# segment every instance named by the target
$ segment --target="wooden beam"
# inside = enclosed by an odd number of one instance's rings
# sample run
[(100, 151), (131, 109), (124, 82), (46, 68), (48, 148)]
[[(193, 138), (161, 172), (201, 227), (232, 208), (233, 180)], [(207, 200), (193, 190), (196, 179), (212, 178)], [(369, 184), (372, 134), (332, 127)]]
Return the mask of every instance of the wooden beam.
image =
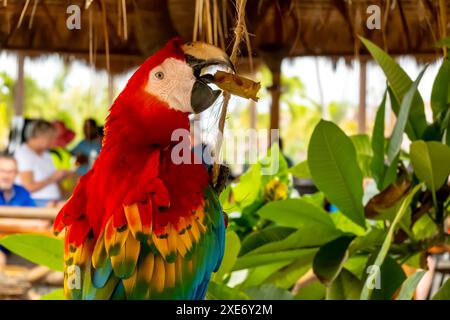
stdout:
[(359, 99), (358, 120), (358, 131), (361, 135), (362, 134), (366, 133), (366, 83), (367, 75), (366, 77), (367, 64), (365, 60), (359, 60), (360, 70), (359, 95)]
[(0, 206), (0, 217), (4, 218), (37, 219), (47, 219), (51, 220), (55, 219), (57, 214), (59, 210), (58, 208), (44, 208), (22, 207), (18, 207)]

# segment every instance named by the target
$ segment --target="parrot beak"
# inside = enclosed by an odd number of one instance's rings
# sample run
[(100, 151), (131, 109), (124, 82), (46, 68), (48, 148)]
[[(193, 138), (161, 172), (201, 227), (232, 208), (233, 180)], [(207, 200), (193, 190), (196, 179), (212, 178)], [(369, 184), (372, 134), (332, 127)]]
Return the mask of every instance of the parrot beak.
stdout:
[(196, 113), (200, 113), (210, 107), (216, 100), (222, 92), (221, 90), (214, 90), (207, 84), (212, 82), (213, 76), (214, 75), (208, 74), (201, 75), (202, 70), (211, 66), (223, 66), (235, 72), (235, 69), (227, 54), (222, 49), (206, 43), (200, 42), (191, 42), (183, 45), (181, 49), (185, 52), (186, 61), (193, 70), (194, 75), (196, 79), (192, 88), (191, 101), (192, 110)]

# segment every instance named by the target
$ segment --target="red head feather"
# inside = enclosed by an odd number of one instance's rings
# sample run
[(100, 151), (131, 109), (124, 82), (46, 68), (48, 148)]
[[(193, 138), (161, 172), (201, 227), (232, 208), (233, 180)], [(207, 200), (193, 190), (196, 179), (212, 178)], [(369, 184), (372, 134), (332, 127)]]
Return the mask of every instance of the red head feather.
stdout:
[(154, 96), (145, 91), (145, 87), (151, 70), (162, 63), (168, 58), (174, 58), (185, 62), (184, 52), (181, 47), (183, 43), (182, 39), (177, 37), (171, 40), (161, 49), (145, 61), (137, 70), (130, 79), (124, 89), (117, 98), (110, 109), (110, 114), (107, 119), (105, 126), (105, 147), (111, 144), (123, 143), (128, 144), (133, 143), (146, 145), (151, 144), (163, 146), (172, 144), (171, 137), (172, 132), (178, 128), (182, 128), (189, 129), (189, 125), (188, 114), (183, 112), (172, 109), (165, 103), (159, 100)]

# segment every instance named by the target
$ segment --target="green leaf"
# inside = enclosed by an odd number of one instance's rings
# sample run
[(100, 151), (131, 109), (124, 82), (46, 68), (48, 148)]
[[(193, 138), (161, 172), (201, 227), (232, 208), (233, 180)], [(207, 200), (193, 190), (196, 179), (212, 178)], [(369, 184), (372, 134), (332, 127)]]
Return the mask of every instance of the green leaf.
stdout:
[(261, 166), (258, 162), (250, 167), (250, 169), (241, 176), (238, 184), (234, 185), (231, 187), (235, 201), (242, 208), (249, 205), (255, 201), (259, 195), (261, 183)]
[[(414, 99), (419, 84), (427, 67), (425, 67), (414, 82), (406, 93), (401, 101), (400, 109), (395, 126), (394, 127), (389, 144), (388, 149), (387, 155), (388, 163), (391, 164), (394, 160), (400, 151), (403, 138), (403, 135)], [(421, 133), (422, 133), (426, 130), (424, 129)]]
[(282, 240), (268, 243), (248, 253), (248, 255), (253, 254), (276, 252), (307, 247), (319, 246), (334, 239), (342, 234), (335, 226), (329, 214), (309, 201), (302, 198), (297, 198), (267, 203), (263, 208), (257, 211), (261, 218), (267, 219), (275, 222), (280, 226), (290, 227), (299, 229)]
[(301, 179), (311, 179), (311, 176), (308, 165), (308, 163), (306, 160), (297, 164), (288, 170), (294, 176)]
[(401, 288), (401, 290), (397, 298), (397, 300), (411, 300), (417, 287), (417, 286), (422, 278), (425, 274), (425, 271), (418, 271), (414, 273), (414, 274), (407, 278), (407, 279), (403, 284)]
[(241, 290), (247, 287), (254, 286), (262, 284), (273, 274), (291, 264), (291, 261), (285, 260), (286, 261), (277, 262), (260, 266), (255, 267), (248, 270), (247, 276), (244, 281), (240, 283), (237, 287)]
[[(402, 268), (395, 260), (388, 256), (387, 256), (380, 268), (379, 273), (379, 288), (375, 287), (372, 295), (371, 296), (371, 300), (392, 300), (394, 295), (397, 291), (403, 282), (407, 278)], [(373, 255), (369, 260), (368, 264), (373, 266), (372, 262), (375, 255)], [(365, 271), (369, 274), (370, 269), (368, 267)], [(370, 282), (370, 278), (366, 278), (366, 286), (368, 279)]]
[(313, 281), (313, 282), (301, 288), (298, 293), (294, 297), (294, 299), (299, 300), (320, 300), (324, 298), (326, 293), (326, 288), (321, 282), (317, 281)]
[(66, 299), (64, 293), (64, 289), (57, 289), (41, 297), (40, 300), (64, 300)]
[(424, 181), (427, 187), (434, 193), (442, 186), (447, 179), (450, 172), (450, 147), (441, 143), (435, 141), (425, 142), (420, 140), (412, 143), (410, 147), (410, 157), (415, 173), (419, 180)]
[(311, 269), (311, 264), (317, 251), (311, 251), (310, 254), (306, 254), (298, 258), (288, 265), (278, 270), (269, 276), (264, 282), (267, 283), (271, 283), (281, 288), (287, 289), (293, 286), (297, 282), (299, 278)]
[(351, 139), (356, 151), (357, 159), (358, 164), (362, 172), (365, 177), (372, 177), (371, 168), (371, 164), (373, 153), (369, 136), (365, 134), (359, 134), (350, 136), (350, 140)]
[(261, 218), (267, 219), (276, 222), (278, 225), (293, 228), (323, 228), (336, 229), (328, 213), (322, 209), (301, 198), (296, 198), (294, 199), (290, 199), (278, 201), (270, 202), (260, 209), (258, 212)]
[(381, 191), (385, 190), (388, 187), (396, 181), (397, 177), (397, 170), (400, 154), (398, 154), (396, 158), (394, 160), (387, 168), (385, 172), (385, 177), (384, 177), (382, 186), (380, 190)]
[(435, 79), (434, 82), (431, 95), (431, 104), (433, 115), (434, 120), (439, 120), (443, 119), (446, 113), (449, 108), (450, 90), (450, 62), (448, 59), (444, 59), (443, 62)]
[(309, 228), (301, 229), (296, 231), (283, 240), (269, 243), (258, 248), (248, 253), (247, 255), (252, 255), (266, 253), (272, 253), (296, 249), (318, 247), (342, 235), (342, 232), (336, 229), (318, 228), (317, 230)]
[(250, 298), (244, 293), (234, 288), (229, 287), (224, 284), (218, 283), (211, 281), (208, 286), (208, 290), (206, 296), (207, 300), (250, 300)]
[(381, 246), (386, 236), (386, 232), (382, 229), (378, 228), (373, 228), (363, 236), (359, 236), (354, 239), (349, 247), (350, 253), (352, 253), (364, 250), (371, 249)]
[(297, 229), (294, 228), (278, 226), (272, 226), (264, 229), (253, 232), (246, 237), (243, 242), (240, 250), (239, 255), (243, 255), (265, 244), (273, 242), (283, 240)]
[(373, 176), (377, 184), (378, 190), (382, 190), (382, 187), (386, 169), (384, 162), (384, 148), (385, 138), (384, 134), (385, 128), (385, 110), (387, 91), (385, 91), (382, 102), (379, 107), (376, 116), (375, 123), (373, 128), (372, 139), (372, 144), (373, 156), (371, 164), (371, 168)]
[[(394, 93), (398, 101), (402, 101), (412, 85), (412, 81), (406, 73), (395, 61), (392, 57), (391, 57), (375, 44), (367, 39), (360, 37), (361, 40), (373, 57), (378, 63), (383, 70)], [(408, 121), (410, 125), (409, 124), (406, 131), (411, 141), (413, 141), (421, 137), (427, 125), (424, 109), (424, 103), (418, 91), (415, 91), (414, 94)]]
[(318, 250), (314, 248), (310, 248), (308, 249), (298, 249), (267, 253), (255, 254), (248, 254), (238, 258), (235, 265), (233, 267), (233, 271), (251, 268), (274, 263), (288, 260), (292, 261), (306, 255), (307, 257)]
[(328, 300), (357, 300), (361, 291), (362, 286), (362, 282), (351, 273), (347, 270), (343, 269), (338, 276), (333, 282), (327, 289), (326, 298)]
[(432, 300), (450, 300), (450, 278), (446, 280), (446, 281), (436, 294), (433, 296)]
[(245, 290), (246, 294), (253, 300), (293, 300), (293, 297), (291, 293), (285, 289), (279, 288), (272, 284), (266, 284), (254, 287), (250, 287)]
[(314, 130), (309, 144), (308, 153), (308, 164), (314, 182), (321, 191), (325, 194), (329, 201), (335, 205), (348, 217), (356, 223), (364, 227), (365, 226), (364, 213), (362, 202), (363, 193), (362, 182), (362, 173), (357, 162), (355, 149), (351, 141), (340, 128), (333, 123), (328, 121), (321, 120)]
[[(415, 186), (413, 190), (404, 198), (398, 210), (394, 220), (390, 226), (388, 233), (374, 262), (373, 265), (378, 267), (382, 266), (390, 248), (394, 233), (400, 221), (409, 208), (411, 202), (413, 197), (421, 187), (423, 185), (419, 184), (420, 185)], [(373, 288), (370, 283), (371, 279), (368, 277), (361, 293), (361, 300), (369, 300), (372, 294)]]
[(350, 272), (359, 279), (361, 280), (364, 278), (366, 269), (367, 262), (369, 258), (369, 256), (365, 254), (363, 255), (353, 255), (346, 261), (343, 268)]
[(341, 270), (344, 264), (348, 257), (349, 253), (348, 248), (350, 244), (355, 237), (353, 236), (342, 236), (326, 244), (320, 248), (314, 259), (313, 264), (313, 270), (315, 274), (320, 281), (326, 285), (329, 285), (337, 277)]
[(47, 236), (34, 234), (13, 234), (0, 239), (0, 244), (9, 250), (22, 257), (34, 263), (48, 267), (53, 270), (60, 271), (64, 271), (64, 245), (62, 240)]
[(351, 220), (341, 212), (337, 211), (329, 215), (335, 224), (336, 228), (345, 233), (351, 233), (356, 235), (359, 236), (365, 235), (366, 231), (366, 229), (357, 224)]
[(226, 235), (225, 246), (224, 256), (220, 267), (218, 271), (213, 276), (213, 280), (217, 282), (223, 280), (225, 276), (229, 273), (236, 262), (239, 252), (241, 247), (240, 240), (236, 233), (232, 231), (227, 231)]
[(418, 240), (423, 240), (429, 238), (430, 238), (437, 233), (438, 229), (436, 224), (435, 223), (428, 214), (425, 214), (417, 220), (414, 224), (412, 230), (415, 239)]

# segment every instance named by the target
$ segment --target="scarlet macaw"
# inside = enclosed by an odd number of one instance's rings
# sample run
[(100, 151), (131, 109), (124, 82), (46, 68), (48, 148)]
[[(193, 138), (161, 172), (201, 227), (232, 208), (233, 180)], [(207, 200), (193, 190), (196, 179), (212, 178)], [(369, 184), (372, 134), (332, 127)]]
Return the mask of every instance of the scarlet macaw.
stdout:
[[(197, 162), (174, 164), (171, 155), (176, 142), (170, 138), (175, 129), (190, 129), (188, 114), (201, 112), (213, 104), (220, 94), (221, 90), (212, 90), (207, 84), (207, 77), (200, 75), (203, 69), (212, 65), (221, 65), (233, 68), (228, 56), (219, 48), (199, 42), (183, 44), (182, 39), (176, 38), (170, 41), (160, 50), (144, 62), (129, 80), (126, 86), (114, 102), (106, 121), (103, 147), (93, 168), (81, 178), (71, 197), (59, 213), (53, 225), (56, 235), (65, 229), (65, 296), (71, 299), (203, 299), (212, 273), (218, 269), (222, 260), (224, 248), (225, 221), (215, 190), (211, 187), (209, 174), (203, 164)], [(191, 161), (196, 156), (190, 151)]]

